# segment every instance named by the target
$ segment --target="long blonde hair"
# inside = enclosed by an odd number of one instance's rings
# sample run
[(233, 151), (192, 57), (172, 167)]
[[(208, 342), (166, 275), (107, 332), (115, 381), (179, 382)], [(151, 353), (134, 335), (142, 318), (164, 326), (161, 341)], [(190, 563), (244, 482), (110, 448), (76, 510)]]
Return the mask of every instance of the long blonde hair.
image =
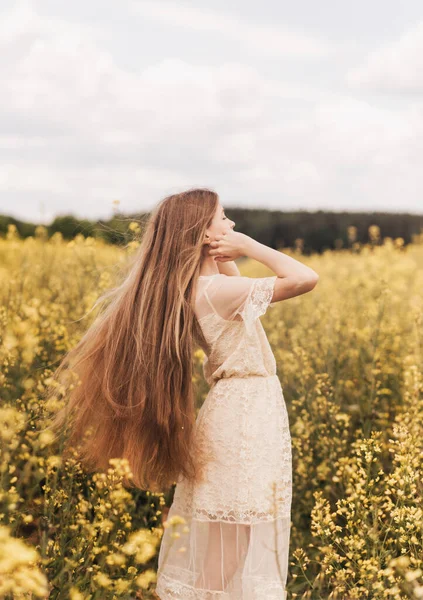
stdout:
[[(82, 465), (89, 470), (103, 470), (109, 468), (109, 458), (127, 458), (133, 475), (133, 480), (125, 483), (144, 489), (163, 491), (177, 481), (179, 474), (194, 482), (201, 476), (201, 459), (195, 446), (194, 429), (196, 415), (193, 382), (193, 354), (196, 343), (206, 350), (206, 343), (194, 313), (194, 296), (199, 273), (206, 228), (210, 225), (218, 204), (218, 194), (208, 189), (192, 189), (163, 199), (149, 217), (140, 245), (132, 257), (128, 274), (120, 285), (106, 292), (99, 300), (110, 300), (75, 347), (68, 352), (53, 375), (53, 381), (59, 381), (67, 368), (79, 378), (78, 386), (68, 386), (65, 405), (54, 416), (51, 428), (62, 433), (67, 428), (67, 438), (63, 452), (64, 456), (75, 451)], [(47, 397), (58, 393), (52, 384), (47, 391)]]

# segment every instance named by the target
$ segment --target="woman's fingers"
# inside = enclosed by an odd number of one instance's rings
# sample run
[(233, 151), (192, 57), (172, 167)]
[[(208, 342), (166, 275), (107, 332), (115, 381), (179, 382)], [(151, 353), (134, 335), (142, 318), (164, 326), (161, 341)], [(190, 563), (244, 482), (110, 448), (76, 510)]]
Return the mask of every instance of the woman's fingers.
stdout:
[[(209, 243), (209, 255), (214, 256), (217, 258), (225, 260), (232, 260), (229, 256), (222, 254), (222, 251), (220, 247), (221, 246), (221, 242), (220, 240), (216, 240)], [(216, 236), (221, 238), (224, 236)], [(222, 242), (223, 244), (223, 239)]]

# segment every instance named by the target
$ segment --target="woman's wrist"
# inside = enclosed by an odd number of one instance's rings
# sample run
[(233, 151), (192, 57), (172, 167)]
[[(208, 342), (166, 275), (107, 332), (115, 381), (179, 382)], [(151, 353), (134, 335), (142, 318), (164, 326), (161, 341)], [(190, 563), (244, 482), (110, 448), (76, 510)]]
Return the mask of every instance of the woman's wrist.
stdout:
[(255, 258), (254, 253), (255, 255), (255, 251), (257, 251), (257, 246), (261, 244), (256, 240), (247, 235), (245, 235), (245, 239), (242, 247), (242, 251), (245, 256), (249, 258)]

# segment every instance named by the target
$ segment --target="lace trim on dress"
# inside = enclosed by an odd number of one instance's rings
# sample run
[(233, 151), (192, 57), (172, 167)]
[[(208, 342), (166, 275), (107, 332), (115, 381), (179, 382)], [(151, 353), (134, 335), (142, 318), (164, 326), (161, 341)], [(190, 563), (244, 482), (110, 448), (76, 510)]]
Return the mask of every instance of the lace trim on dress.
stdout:
[[(208, 510), (196, 509), (192, 511), (192, 516), (198, 520), (203, 516), (205, 521), (222, 521), (231, 523), (246, 524), (250, 525), (252, 524), (264, 522), (271, 522), (281, 518), (282, 517), (286, 518), (290, 517), (291, 512), (290, 511), (291, 500), (289, 498), (288, 501), (284, 498), (284, 502), (277, 515), (271, 514), (267, 511), (262, 512), (246, 510), (245, 511), (237, 510), (216, 510), (212, 512)], [(292, 482), (289, 476), (283, 483), (282, 487), (287, 488)]]
[[(160, 600), (233, 600), (233, 593), (222, 591), (215, 591), (192, 587), (177, 580), (162, 574), (160, 582), (156, 588), (156, 593), (160, 593)], [(287, 600), (287, 593), (285, 587), (277, 583), (273, 580), (259, 576), (249, 577), (254, 585), (254, 594), (250, 600)]]

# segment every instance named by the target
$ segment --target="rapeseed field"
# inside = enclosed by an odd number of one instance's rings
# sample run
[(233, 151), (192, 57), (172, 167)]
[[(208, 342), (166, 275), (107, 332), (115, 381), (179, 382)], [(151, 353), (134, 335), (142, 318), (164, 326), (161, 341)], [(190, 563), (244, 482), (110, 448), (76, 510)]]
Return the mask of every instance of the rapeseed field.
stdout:
[[(401, 239), (381, 238), (381, 232), (373, 225), (366, 246), (355, 243), (352, 235), (350, 247), (311, 256), (301, 256), (301, 243), (292, 252), (319, 274), (319, 283), (311, 293), (284, 301), (271, 308), (262, 320), (274, 352), (289, 414), (293, 448), (293, 493), (288, 598), (334, 600), (423, 598), (423, 234), (406, 247)], [(94, 301), (113, 285), (117, 272), (138, 244), (135, 237), (124, 249), (79, 235), (67, 242), (57, 233), (48, 239), (45, 227), (39, 226), (34, 237), (21, 239), (11, 225), (6, 238), (0, 240), (0, 453), (0, 598), (46, 598), (78, 600), (106, 600), (118, 598), (154, 598), (156, 563), (163, 527), (172, 527), (176, 538), (186, 527), (183, 518), (165, 519), (172, 496), (141, 490), (127, 490), (121, 480), (129, 471), (126, 460), (113, 460), (107, 473), (84, 474), (77, 460), (61, 458), (60, 446), (46, 428), (52, 415), (63, 405), (66, 390), (57, 387), (57, 394), (46, 402), (42, 397), (63, 354), (77, 342), (95, 317)], [(208, 391), (202, 376), (203, 352), (195, 353), (198, 409)], [(259, 277), (271, 274), (262, 265), (247, 261), (240, 266), (242, 274)], [(136, 235), (139, 227), (133, 222), (128, 229)]]

